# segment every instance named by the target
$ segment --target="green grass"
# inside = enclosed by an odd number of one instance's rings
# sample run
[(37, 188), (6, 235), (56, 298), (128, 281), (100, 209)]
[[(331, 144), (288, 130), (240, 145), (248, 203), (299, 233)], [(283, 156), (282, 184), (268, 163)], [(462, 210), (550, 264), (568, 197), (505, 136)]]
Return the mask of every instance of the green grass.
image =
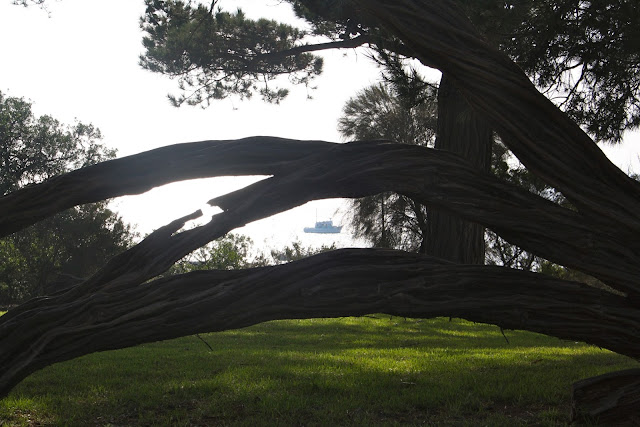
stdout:
[(202, 335), (213, 351), (195, 336), (87, 356), (49, 367), (32, 375), (17, 386), (9, 396), (0, 402), (0, 423), (8, 425), (323, 425), (516, 425), (520, 424), (561, 425), (568, 421), (570, 384), (579, 379), (611, 371), (639, 366), (635, 361), (594, 347), (525, 332), (507, 331), (508, 344), (497, 327), (447, 319), (421, 320), (379, 317), (277, 321), (235, 331)]

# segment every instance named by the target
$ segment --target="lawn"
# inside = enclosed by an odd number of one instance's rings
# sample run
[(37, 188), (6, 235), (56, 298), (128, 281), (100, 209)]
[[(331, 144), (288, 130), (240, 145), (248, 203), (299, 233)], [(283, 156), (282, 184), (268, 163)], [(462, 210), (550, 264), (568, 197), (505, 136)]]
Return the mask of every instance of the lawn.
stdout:
[(591, 346), (520, 331), (505, 331), (507, 342), (497, 327), (472, 323), (457, 319), (416, 320), (378, 315), (354, 318), (275, 321), (239, 330), (193, 336), (120, 350), (94, 354), (49, 367), (32, 375), (17, 386), (9, 396), (0, 402), (0, 423), (8, 425), (286, 425), (516, 425), (520, 424), (561, 425), (568, 421), (571, 383), (582, 378), (639, 365), (632, 360)]

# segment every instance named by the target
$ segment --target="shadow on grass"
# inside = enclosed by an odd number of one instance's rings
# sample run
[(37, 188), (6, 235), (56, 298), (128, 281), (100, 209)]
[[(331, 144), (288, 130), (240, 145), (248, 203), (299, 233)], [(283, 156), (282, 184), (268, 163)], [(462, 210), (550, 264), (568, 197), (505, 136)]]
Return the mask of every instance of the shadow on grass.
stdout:
[(508, 331), (508, 344), (497, 327), (447, 319), (421, 320), (377, 316), (370, 318), (277, 321), (240, 330), (201, 335), (214, 348), (213, 352), (195, 336), (121, 350), (94, 354), (46, 368), (23, 381), (0, 406), (0, 418), (21, 423), (25, 414), (44, 423), (77, 425), (182, 424), (303, 424), (318, 425), (337, 424), (418, 424), (422, 423), (471, 424), (479, 420), (489, 424), (552, 423), (566, 421), (570, 384), (578, 379), (638, 365), (627, 358), (584, 345), (520, 331)]

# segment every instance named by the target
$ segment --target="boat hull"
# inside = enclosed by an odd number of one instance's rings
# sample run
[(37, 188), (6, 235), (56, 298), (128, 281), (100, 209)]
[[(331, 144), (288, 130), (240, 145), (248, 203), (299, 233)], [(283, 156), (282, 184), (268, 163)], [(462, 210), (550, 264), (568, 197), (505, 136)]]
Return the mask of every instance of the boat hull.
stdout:
[(336, 234), (341, 232), (342, 226), (335, 226), (331, 227), (320, 228), (312, 227), (306, 227), (303, 229), (305, 233), (328, 234)]

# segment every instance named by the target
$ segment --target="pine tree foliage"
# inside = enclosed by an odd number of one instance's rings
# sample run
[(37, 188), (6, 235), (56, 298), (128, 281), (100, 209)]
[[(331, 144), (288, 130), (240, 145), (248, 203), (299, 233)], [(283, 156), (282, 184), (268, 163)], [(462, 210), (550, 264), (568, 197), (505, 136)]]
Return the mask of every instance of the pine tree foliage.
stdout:
[[(144, 41), (146, 51), (141, 57), (142, 67), (177, 79), (182, 94), (169, 97), (174, 104), (207, 105), (212, 99), (220, 99), (233, 94), (247, 98), (258, 92), (266, 101), (279, 102), (287, 95), (287, 88), (273, 83), (275, 77), (287, 74), (293, 84), (307, 84), (322, 71), (322, 59), (308, 52), (342, 46), (336, 41), (351, 42), (342, 47), (354, 47), (365, 43), (381, 54), (413, 57), (410, 49), (379, 26), (373, 18), (360, 12), (352, 2), (344, 0), (305, 1), (289, 0), (298, 16), (308, 22), (310, 28), (304, 30), (266, 20), (250, 21), (239, 11), (234, 13), (214, 11), (210, 7), (170, 0), (146, 0), (147, 10), (141, 24), (147, 35)], [(634, 1), (534, 0), (503, 2), (492, 0), (462, 1), (473, 22), (491, 42), (498, 46), (523, 68), (539, 88), (597, 140), (619, 142), (625, 129), (637, 128), (640, 124), (640, 35), (639, 31), (640, 11)], [(309, 44), (309, 36), (321, 36), (331, 41), (325, 46)]]
[(625, 130), (640, 127), (640, 31), (640, 10), (636, 0), (534, 0), (498, 2), (493, 0), (464, 1), (466, 9), (475, 25), (519, 65), (542, 91), (598, 141), (620, 142)]
[(421, 94), (423, 101), (411, 108), (406, 108), (405, 98), (388, 85), (384, 84), (375, 84), (364, 89), (348, 100), (343, 108), (343, 112), (338, 123), (338, 129), (343, 138), (349, 140), (372, 139), (380, 139), (415, 145), (427, 146), (432, 145), (435, 134), (435, 124), (437, 119), (436, 90), (431, 88)]
[[(386, 140), (408, 144), (427, 146), (433, 146), (437, 118), (436, 89), (427, 85), (420, 90), (407, 91), (407, 85), (390, 79), (390, 83), (373, 85), (364, 89), (348, 100), (344, 107), (338, 125), (339, 132), (346, 140)], [(418, 251), (425, 233), (426, 222), (426, 208), (421, 204), (405, 196), (394, 193), (383, 193), (378, 195), (350, 200), (350, 224), (355, 236), (369, 241), (374, 247), (393, 248), (411, 251)], [(416, 104), (415, 99), (409, 99), (408, 92), (413, 94), (420, 93), (420, 102)]]
[(146, 35), (142, 40), (146, 51), (140, 58), (140, 63), (143, 68), (177, 79), (181, 94), (168, 96), (173, 105), (208, 105), (211, 100), (225, 98), (231, 95), (249, 99), (256, 92), (266, 101), (277, 103), (287, 95), (288, 89), (277, 86), (274, 82), (278, 76), (286, 75), (291, 84), (307, 84), (322, 71), (323, 59), (308, 53), (284, 56), (275, 59), (266, 57), (269, 53), (287, 51), (299, 45), (308, 34), (304, 31), (272, 20), (260, 19), (256, 21), (247, 18), (241, 10), (231, 13), (177, 0), (146, 0), (147, 9), (140, 24)]

